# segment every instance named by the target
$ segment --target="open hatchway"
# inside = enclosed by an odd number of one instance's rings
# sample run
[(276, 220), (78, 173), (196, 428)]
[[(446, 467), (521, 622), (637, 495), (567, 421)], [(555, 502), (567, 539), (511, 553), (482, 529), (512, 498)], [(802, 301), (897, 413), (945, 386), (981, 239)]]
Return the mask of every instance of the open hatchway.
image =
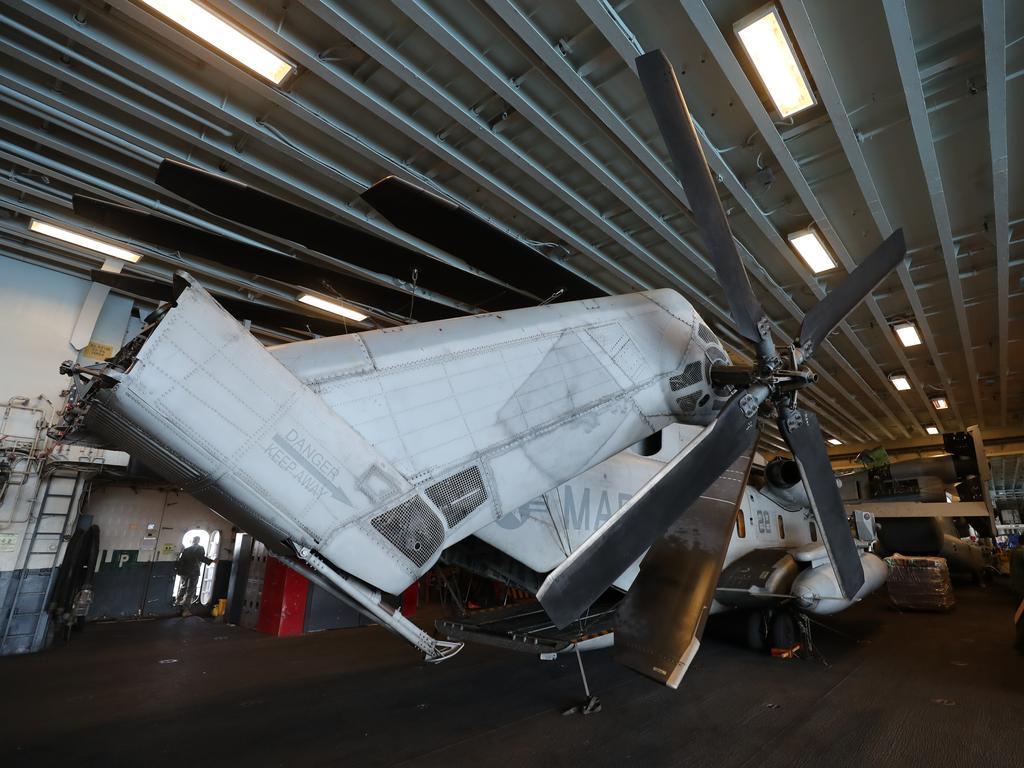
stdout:
[(165, 488), (113, 484), (96, 487), (83, 511), (100, 530), (97, 561), (93, 564), (94, 601), (88, 615), (88, 620), (173, 616), (182, 609), (176, 604), (183, 581), (178, 562), (180, 555), (197, 538), (209, 563), (201, 562), (187, 600), (192, 610), (206, 610), (225, 592), (231, 563), (231, 551), (224, 548), (224, 531), (228, 524), (214, 512), (187, 494)]
[(221, 531), (195, 528), (186, 532), (181, 538), (181, 552), (185, 553), (191, 547), (201, 548), (200, 557), (210, 559), (208, 563), (200, 559), (196, 561), (198, 567), (195, 578), (189, 578), (186, 567), (182, 566), (182, 558), (180, 553), (171, 591), (171, 597), (177, 604), (209, 606), (212, 600), (214, 583), (218, 564), (221, 539)]

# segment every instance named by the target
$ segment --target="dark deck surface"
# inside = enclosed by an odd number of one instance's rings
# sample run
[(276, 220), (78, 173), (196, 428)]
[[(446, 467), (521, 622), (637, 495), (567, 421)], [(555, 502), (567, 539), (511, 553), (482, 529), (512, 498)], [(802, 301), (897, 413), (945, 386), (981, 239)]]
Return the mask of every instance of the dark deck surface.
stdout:
[(34, 656), (0, 658), (0, 762), (3, 766), (238, 765), (625, 766), (901, 766), (1018, 766), (1024, 764), (1024, 659), (1011, 650), (1013, 597), (999, 584), (985, 590), (961, 588), (952, 614), (901, 614), (888, 607), (884, 597), (874, 597), (827, 623), (851, 637), (818, 630), (816, 637), (831, 666), (813, 660), (783, 661), (751, 653), (724, 639), (726, 624), (717, 621), (680, 689), (674, 693), (614, 664), (609, 650), (585, 654), (588, 676), (605, 709), (596, 715), (564, 717), (560, 711), (583, 698), (574, 656), (543, 663), (514, 652), (476, 646), (438, 667), (425, 665), (400, 642), (375, 626), (280, 640), (199, 618), (90, 626), (67, 647)]

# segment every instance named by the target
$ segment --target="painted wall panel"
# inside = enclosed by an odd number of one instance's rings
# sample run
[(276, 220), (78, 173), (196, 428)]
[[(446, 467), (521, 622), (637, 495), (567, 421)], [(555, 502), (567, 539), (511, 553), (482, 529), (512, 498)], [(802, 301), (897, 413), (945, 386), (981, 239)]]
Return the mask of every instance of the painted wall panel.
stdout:
[[(41, 409), (31, 412), (12, 408), (3, 424), (0, 447), (7, 448), (15, 441), (24, 444), (37, 437), (38, 421), (50, 422), (54, 408), (61, 406), (61, 394), (69, 381), (57, 371), (62, 361), (79, 357), (69, 342), (79, 311), (90, 285), (87, 281), (53, 270), (0, 255), (0, 327), (5, 335), (4, 358), (8, 362), (0, 368), (0, 408), (4, 408), (11, 398), (28, 397), (28, 405)], [(16, 473), (10, 486), (0, 489), (0, 533), (14, 537), (15, 547), (0, 547), (0, 572), (22, 567), (25, 563), (25, 546), (30, 533), (26, 525), (39, 485), (36, 463), (23, 460), (17, 469), (30, 468), (34, 472), (26, 477)], [(104, 304), (91, 338), (97, 345), (118, 349), (124, 340), (132, 305), (131, 299), (111, 295)], [(36, 556), (27, 566), (38, 567), (49, 564)]]
[(115, 485), (96, 487), (83, 511), (100, 529), (100, 554), (95, 567), (95, 600), (88, 619), (135, 617), (141, 615), (170, 615), (177, 612), (171, 604), (176, 560), (182, 548), (182, 539), (190, 529), (221, 530), (221, 542), (217, 553), (218, 569), (228, 569), (232, 553), (231, 524), (194, 498), (180, 491)]

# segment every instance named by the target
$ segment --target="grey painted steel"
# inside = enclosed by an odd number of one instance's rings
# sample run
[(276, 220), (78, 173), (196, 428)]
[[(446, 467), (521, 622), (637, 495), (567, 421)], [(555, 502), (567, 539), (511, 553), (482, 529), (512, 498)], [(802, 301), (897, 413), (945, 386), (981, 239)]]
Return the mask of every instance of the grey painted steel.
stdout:
[(4, 630), (0, 644), (0, 656), (41, 651), (49, 624), (46, 612), (46, 598), (56, 572), (56, 567), (46, 568), (21, 569), (0, 573), (0, 616), (4, 617), (3, 626)]
[(906, 6), (904, 0), (883, 0), (883, 6), (906, 100), (919, 159), (928, 190), (932, 214), (944, 260), (952, 303), (967, 369), (976, 412), (976, 423), (984, 423), (984, 412), (981, 402), (979, 383), (956, 258), (957, 250), (953, 241), (951, 226), (940, 169), (926, 107), (920, 72)]
[[(444, 158), (488, 189), (533, 218), (546, 221), (549, 228), (565, 240), (634, 284), (649, 288), (648, 283), (638, 278), (620, 263), (609, 260), (532, 206), (524, 207), (523, 200), (510, 195), (500, 182), (434, 135), (425, 132), (403, 118), (391, 103), (384, 103), (364, 86), (344, 73), (331, 68), (287, 37), (280, 27), (266, 30), (287, 54), (294, 56), (348, 96), (395, 125), (420, 145)], [(536, 179), (551, 189), (562, 189), (561, 182), (521, 153), (488, 127), (478, 115), (467, 111), (425, 73), (418, 70), (395, 50), (361, 26), (344, 8), (314, 3), (308, 9), (364, 49), (369, 52), (397, 77), (439, 106), (454, 119), (513, 162), (535, 169)], [(872, 420), (887, 437), (893, 437), (891, 433), (824, 369), (816, 368), (823, 380), (828, 382), (868, 419)], [(722, 320), (727, 317), (722, 310), (710, 302), (690, 283), (674, 273), (668, 276), (678, 282)], [(828, 417), (833, 423), (842, 422), (836, 431), (841, 434), (857, 434), (862, 428), (848, 420), (844, 411), (837, 407)], [(886, 410), (874, 393), (840, 354), (835, 354), (836, 363), (860, 383), (866, 394)], [(248, 10), (236, 7), (236, 13), (248, 20), (259, 22)], [(480, 210), (454, 195), (459, 204), (480, 214)], [(817, 399), (833, 402), (826, 394), (817, 391)], [(780, 301), (787, 301), (777, 288), (773, 293)], [(684, 251), (689, 257), (693, 251), (687, 244)], [(753, 263), (753, 258), (747, 253), (748, 263)], [(759, 277), (763, 270), (754, 270)]]
[[(759, 131), (830, 247), (848, 272), (852, 272), (856, 265), (825, 213), (794, 157), (765, 108), (706, 6), (702, 0), (681, 0), (683, 6), (708, 48), (757, 126)], [(910, 376), (913, 370), (894, 335), (888, 330), (889, 324), (874, 298), (869, 296), (865, 303), (886, 340)], [(911, 424), (911, 431), (924, 434), (924, 428), (903, 400), (893, 390), (881, 368), (874, 364), (872, 368), (885, 393), (898, 404)]]
[[(886, 213), (857, 136), (809, 17), (803, 0), (781, 0), (788, 21), (816, 85), (819, 97), (827, 112), (849, 162), (858, 186), (881, 236), (888, 237), (894, 230)], [(915, 321), (947, 394), (955, 391), (940, 354), (918, 292), (906, 263), (902, 263), (896, 268), (901, 285), (909, 300)], [(943, 430), (943, 420), (935, 409), (919, 381), (912, 379), (915, 390), (932, 415), (936, 426)], [(954, 429), (963, 429), (965, 425), (960, 414), (958, 398), (948, 397)]]
[[(817, 299), (826, 295), (820, 284), (808, 276), (806, 268), (798, 262), (792, 250), (771, 224), (743, 185), (726, 163), (722, 154), (708, 139), (699, 122), (695, 121), (694, 125), (702, 140), (703, 151), (711, 167), (758, 227)], [(618, 53), (624, 64), (635, 72), (635, 58), (645, 52), (620, 16), (603, 0), (577, 0), (577, 4)], [(874, 390), (830, 342), (829, 351), (833, 358), (858, 386), (867, 398), (876, 404), (897, 426), (898, 431), (906, 435), (906, 431)], [(893, 440), (894, 434), (872, 414), (822, 367), (812, 364), (815, 371), (847, 398), (850, 404), (877, 427), (888, 438)], [(880, 368), (849, 326), (845, 322), (841, 327), (845, 337), (856, 347), (868, 366), (880, 377), (885, 378)], [(766, 274), (749, 252), (745, 252), (748, 267), (761, 282), (767, 285)], [(797, 319), (802, 319), (803, 311), (792, 312), (792, 300), (783, 303)]]
[(982, 6), (989, 134), (992, 174), (995, 234), (999, 377), (1000, 385), (1000, 424), (1005, 426), (1007, 419), (1007, 381), (1009, 366), (1008, 349), (1009, 237), (1009, 184), (1006, 76), (1006, 28), (1004, 0), (983, 0)]
[(235, 537), (231, 562), (231, 570), (227, 590), (227, 607), (224, 620), (229, 624), (241, 624), (246, 597), (249, 575), (254, 553), (254, 540), (248, 533), (237, 532)]
[[(65, 544), (77, 518), (78, 507), (86, 482), (84, 474), (52, 471), (43, 478), (41, 474), (33, 505), (32, 520), (22, 541), (23, 567), (18, 573), (10, 595), (8, 611), (0, 613), (4, 617), (0, 637), (0, 653), (38, 651), (44, 646), (50, 618), (48, 604)], [(71, 481), (71, 493), (61, 493), (53, 489), (54, 481)], [(41, 568), (30, 568), (33, 559), (43, 558), (47, 564)], [(54, 511), (50, 504), (54, 500), (60, 511)]]
[[(605, 100), (599, 92), (572, 66), (564, 53), (510, 0), (486, 0), (488, 6), (515, 30), (532, 52), (539, 56), (573, 94), (591, 110), (600, 123), (629, 149), (637, 160), (688, 210), (690, 205), (684, 190), (668, 167)], [(698, 122), (694, 121), (709, 166), (807, 288), (819, 299), (825, 294), (820, 285), (808, 276), (807, 270), (797, 260), (792, 251), (756, 204), (750, 194), (725, 162), (721, 153), (708, 139)], [(734, 238), (748, 271), (797, 321), (802, 320), (804, 312), (761, 265), (739, 238)], [(814, 370), (867, 419), (872, 422), (880, 433), (891, 439), (893, 435), (855, 398), (824, 369), (815, 364)], [(892, 418), (877, 395), (832, 344), (828, 342), (826, 349), (830, 356), (861, 388), (864, 394)], [(854, 342), (866, 360), (870, 357), (845, 322), (841, 327), (844, 334)], [(842, 435), (863, 430), (863, 425), (852, 426), (845, 418), (847, 413), (842, 412), (839, 417), (843, 422)], [(818, 399), (833, 405), (835, 401), (819, 389), (815, 394)], [(773, 330), (789, 344), (788, 338), (776, 322), (772, 322)], [(632, 56), (626, 63), (635, 68)]]
[[(95, 71), (99, 76), (95, 81), (68, 68), (51, 68), (53, 76), (74, 83), (77, 88), (107, 104), (148, 122), (156, 122), (177, 139), (202, 146), (219, 159), (289, 191), (316, 206), (327, 206), (347, 219), (401, 245), (447, 261), (451, 257), (377, 219), (370, 219), (310, 188), (285, 167), (270, 167), (239, 152), (235, 143), (227, 139), (222, 131), (208, 131), (198, 136), (180, 126), (162, 121), (159, 115), (139, 109), (136, 105), (96, 83), (108, 78), (125, 79), (95, 61), (41, 36), (41, 41), (55, 48), (59, 55), (71, 58), (82, 65), (82, 71)], [(254, 116), (241, 113), (233, 103), (215, 99), (201, 90), (183, 88), (179, 77), (153, 61), (121, 54), (116, 41), (93, 26), (65, 23), (65, 16), (46, 0), (31, 0), (23, 5), (25, 12), (85, 47), (102, 49), (116, 62), (136, 74), (140, 81), (152, 79), (175, 94), (182, 103), (213, 111), (245, 138), (273, 143), (297, 166), (309, 164), (309, 154), (270, 131)], [(102, 182), (100, 186), (86, 186), (90, 192), (111, 194), (119, 199), (143, 205), (208, 229), (239, 238), (239, 232), (223, 229), (179, 211), (160, 201), (142, 199), (127, 188)], [(411, 290), (401, 281), (349, 266), (352, 271), (394, 284), (404, 290)], [(374, 180), (344, 177), (343, 185), (357, 191), (364, 189)], [(91, 115), (89, 119), (101, 130), (116, 130), (105, 115)], [(130, 141), (144, 147), (153, 143), (154, 137), (131, 134)], [(37, 66), (46, 69), (47, 63), (26, 50), (18, 52)], [(320, 262), (332, 261), (314, 251), (298, 248), (304, 256)], [(157, 158), (179, 155), (178, 151), (163, 147), (156, 152)], [(331, 135), (351, 143), (351, 135), (335, 128)], [(230, 66), (214, 55), (209, 65), (220, 68)], [(268, 89), (268, 94), (279, 101), (282, 96), (274, 89)], [(294, 111), (295, 105), (287, 99), (282, 105)], [(430, 292), (417, 287), (415, 293), (430, 296)], [(14, 26), (14, 20), (0, 14), (6, 23)], [(313, 110), (298, 110), (309, 119)], [(42, 93), (41, 102), (46, 103), (53, 99)], [(330, 174), (331, 166), (317, 166)], [(295, 250), (296, 245), (277, 240)], [(134, 175), (126, 170), (118, 176)]]

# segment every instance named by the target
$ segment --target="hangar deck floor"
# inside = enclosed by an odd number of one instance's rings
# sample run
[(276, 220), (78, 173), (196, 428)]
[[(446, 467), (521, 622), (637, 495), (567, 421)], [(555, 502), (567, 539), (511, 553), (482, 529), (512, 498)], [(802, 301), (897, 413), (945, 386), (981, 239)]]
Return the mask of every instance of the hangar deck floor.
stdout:
[(475, 646), (436, 668), (419, 663), (407, 648), (375, 626), (280, 640), (197, 618), (91, 626), (67, 648), (33, 656), (0, 659), (0, 742), (5, 766), (235, 765), (582, 766), (624, 765), (749, 766), (1006, 766), (1024, 763), (1024, 658), (1011, 651), (1013, 597), (999, 584), (987, 590), (958, 589), (958, 606), (952, 614), (899, 614), (876, 596), (828, 622), (849, 637), (818, 630), (816, 637), (831, 666), (814, 661), (784, 661), (754, 654), (719, 638), (723, 625), (713, 628), (679, 692), (670, 692), (613, 663), (609, 650), (586, 655), (588, 677), (605, 708), (598, 715), (562, 717), (561, 709), (583, 698), (574, 656), (544, 663), (507, 651)]

